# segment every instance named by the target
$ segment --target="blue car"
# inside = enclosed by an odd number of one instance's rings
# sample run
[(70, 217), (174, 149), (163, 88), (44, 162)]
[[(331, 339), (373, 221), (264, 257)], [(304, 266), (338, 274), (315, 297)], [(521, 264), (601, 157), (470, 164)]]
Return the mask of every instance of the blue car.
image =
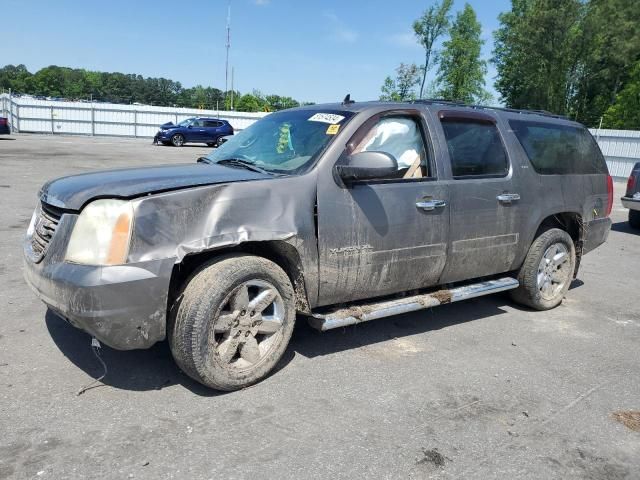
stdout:
[(154, 143), (161, 143), (165, 145), (172, 145), (178, 147), (182, 146), (186, 143), (205, 143), (211, 147), (217, 147), (221, 143), (220, 138), (230, 135), (233, 135), (234, 131), (228, 121), (215, 118), (203, 117), (193, 117), (182, 121), (177, 124), (170, 122), (161, 125), (160, 129), (154, 138)]

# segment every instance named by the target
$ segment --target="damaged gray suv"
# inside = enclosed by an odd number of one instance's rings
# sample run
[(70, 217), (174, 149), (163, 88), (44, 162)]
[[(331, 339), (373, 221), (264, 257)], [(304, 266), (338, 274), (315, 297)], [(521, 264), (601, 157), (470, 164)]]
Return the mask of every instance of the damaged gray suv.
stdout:
[(547, 113), (467, 106), (437, 101), (406, 103), (345, 103), (304, 107), (270, 114), (230, 139), (196, 164), (105, 171), (60, 178), (44, 185), (24, 244), (26, 280), (53, 311), (114, 349), (145, 349), (166, 338), (179, 368), (196, 380), (215, 389), (234, 390), (260, 381), (273, 369), (289, 343), (297, 315), (304, 316), (321, 331), (510, 289), (514, 301), (541, 311), (559, 305), (578, 271), (581, 257), (606, 241), (611, 224), (612, 184), (603, 156), (584, 126)]

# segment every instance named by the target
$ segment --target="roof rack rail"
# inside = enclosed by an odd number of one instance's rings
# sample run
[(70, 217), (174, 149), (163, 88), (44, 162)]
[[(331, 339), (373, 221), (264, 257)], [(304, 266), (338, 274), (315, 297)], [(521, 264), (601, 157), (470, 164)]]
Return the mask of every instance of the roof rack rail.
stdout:
[(463, 102), (440, 99), (420, 99), (409, 102), (415, 104), (438, 105), (444, 105), (464, 107), (481, 110), (494, 110), (520, 114), (525, 114), (545, 116), (550, 118), (567, 119), (568, 117), (560, 115), (544, 110), (537, 110), (533, 109), (529, 110), (525, 109), (517, 109), (505, 107), (497, 107), (484, 105), (468, 104)]

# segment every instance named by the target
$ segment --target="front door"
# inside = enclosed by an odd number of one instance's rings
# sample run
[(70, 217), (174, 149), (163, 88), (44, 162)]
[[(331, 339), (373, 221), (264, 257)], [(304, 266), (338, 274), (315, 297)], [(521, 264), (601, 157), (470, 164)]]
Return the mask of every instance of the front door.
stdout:
[(450, 243), (446, 268), (441, 279), (442, 283), (464, 280), (506, 272), (511, 269), (518, 252), (525, 205), (528, 199), (522, 199), (517, 177), (513, 177), (513, 169), (495, 118), (488, 113), (445, 110), (438, 113), (439, 122), (446, 143), (452, 179), (450, 183)]
[(188, 140), (192, 142), (206, 142), (206, 131), (204, 125), (204, 121), (201, 119), (195, 119), (191, 124), (188, 130)]
[(347, 187), (332, 179), (319, 186), (318, 196), (319, 285), (319, 305), (328, 305), (416, 289), (435, 284), (445, 267), (449, 224), (449, 186), (438, 181), (433, 156), (423, 118), (417, 111), (402, 111), (374, 117), (364, 124), (354, 136), (345, 154), (352, 154), (361, 151), (380, 151), (394, 156), (398, 163), (398, 173), (387, 178), (356, 182)]

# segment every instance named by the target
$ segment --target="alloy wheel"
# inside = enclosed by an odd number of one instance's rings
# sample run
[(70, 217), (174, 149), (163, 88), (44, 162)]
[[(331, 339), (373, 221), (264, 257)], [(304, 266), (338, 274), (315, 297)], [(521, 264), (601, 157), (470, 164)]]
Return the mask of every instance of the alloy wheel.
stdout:
[(282, 333), (282, 329), (285, 316), (285, 307), (283, 299), (274, 285), (262, 280), (250, 280), (237, 287), (228, 295), (209, 335), (209, 344), (222, 365), (239, 370), (246, 370), (254, 367), (264, 359), (278, 343), (278, 338)]

